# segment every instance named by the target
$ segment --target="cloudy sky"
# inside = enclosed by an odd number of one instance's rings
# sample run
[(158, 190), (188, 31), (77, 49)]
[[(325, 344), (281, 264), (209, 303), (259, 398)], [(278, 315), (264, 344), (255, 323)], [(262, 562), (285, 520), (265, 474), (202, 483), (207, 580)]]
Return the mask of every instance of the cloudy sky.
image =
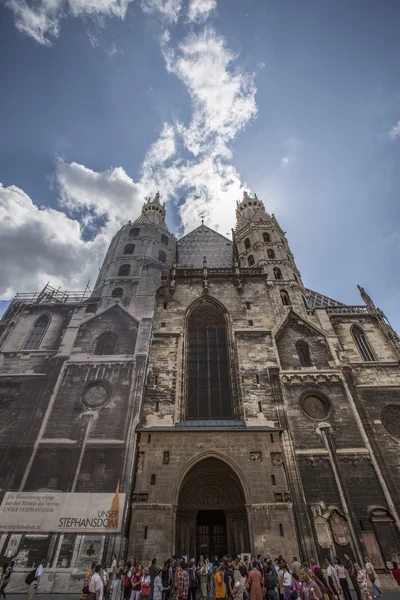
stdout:
[(70, 290), (83, 289), (89, 279), (93, 283), (110, 239), (121, 224), (138, 216), (143, 199), (158, 189), (167, 204), (169, 228), (178, 236), (198, 226), (203, 213), (207, 224), (225, 235), (234, 225), (234, 205), (244, 189), (258, 194), (286, 231), (306, 286), (349, 304), (361, 304), (355, 284), (361, 283), (400, 331), (400, 162), (400, 38), (398, 31), (400, 4), (397, 0), (143, 0), (0, 0), (0, 296), (3, 308), (16, 292), (36, 291), (48, 281)]

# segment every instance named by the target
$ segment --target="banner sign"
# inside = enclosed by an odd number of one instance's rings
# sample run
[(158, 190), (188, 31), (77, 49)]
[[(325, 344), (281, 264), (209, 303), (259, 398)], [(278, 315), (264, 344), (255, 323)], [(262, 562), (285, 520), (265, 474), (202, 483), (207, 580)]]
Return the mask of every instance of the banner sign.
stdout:
[(115, 494), (91, 493), (63, 493), (41, 492), (6, 492), (0, 508), (0, 532), (31, 532), (48, 533), (52, 532), (75, 533), (109, 533), (121, 531), (126, 494), (119, 494), (118, 487)]

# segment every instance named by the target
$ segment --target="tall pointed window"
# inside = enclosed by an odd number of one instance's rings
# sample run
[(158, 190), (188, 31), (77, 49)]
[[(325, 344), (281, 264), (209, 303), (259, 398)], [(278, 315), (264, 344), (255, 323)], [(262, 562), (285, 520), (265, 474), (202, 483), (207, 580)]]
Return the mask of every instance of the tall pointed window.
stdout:
[(353, 325), (351, 331), (354, 341), (364, 361), (375, 361), (376, 359), (371, 347), (368, 341), (365, 333), (362, 328), (356, 325)]
[(131, 266), (130, 264), (124, 264), (120, 266), (118, 273), (119, 276), (129, 276), (130, 272)]
[(37, 350), (40, 346), (50, 322), (50, 317), (47, 315), (43, 315), (36, 320), (25, 341), (23, 349), (26, 350)]
[(296, 343), (296, 347), (300, 362), (301, 367), (308, 367), (312, 366), (310, 352), (308, 344), (303, 340), (301, 340)]
[(281, 270), (277, 267), (276, 266), (273, 270), (274, 276), (276, 280), (281, 280), (283, 279)]
[(280, 293), (282, 304), (286, 306), (290, 306), (291, 304), (289, 296), (286, 290), (281, 290)]
[(248, 258), (248, 264), (249, 266), (253, 266), (255, 262), (254, 257), (253, 255), (249, 255)]
[(163, 250), (159, 250), (158, 254), (158, 258), (160, 262), (166, 263), (166, 254)]
[(268, 258), (273, 259), (275, 258), (275, 254), (273, 249), (269, 249), (267, 250)]
[(266, 232), (263, 233), (263, 238), (264, 242), (265, 242), (269, 243), (270, 241), (270, 235)]
[(127, 244), (124, 249), (124, 254), (133, 254), (135, 249), (135, 245), (133, 244)]
[(103, 333), (97, 338), (94, 351), (94, 354), (101, 355), (111, 355), (116, 353), (116, 348), (118, 341), (118, 336), (114, 333), (109, 331)]
[(249, 237), (248, 239), (247, 237), (244, 241), (244, 245), (245, 249), (249, 249), (251, 245)]
[(229, 418), (233, 416), (232, 401), (232, 395), (230, 383), (229, 358), (226, 323), (224, 314), (221, 308), (209, 301), (205, 300), (195, 306), (190, 315), (188, 322), (188, 378), (187, 419), (210, 419)]

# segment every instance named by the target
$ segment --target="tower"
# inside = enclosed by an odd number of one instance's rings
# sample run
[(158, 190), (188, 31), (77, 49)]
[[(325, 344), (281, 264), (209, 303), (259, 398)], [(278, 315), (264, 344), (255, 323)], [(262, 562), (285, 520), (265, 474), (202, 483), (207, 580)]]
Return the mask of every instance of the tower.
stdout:
[(267, 277), (266, 285), (271, 288), (271, 296), (275, 298), (277, 307), (286, 306), (294, 306), (303, 312), (308, 309), (305, 290), (298, 270), (284, 232), (273, 214), (271, 215), (266, 211), (263, 202), (259, 200), (255, 193), (252, 199), (245, 190), (242, 202), (237, 202), (236, 213), (236, 226), (234, 234), (237, 257), (241, 268), (261, 268)]

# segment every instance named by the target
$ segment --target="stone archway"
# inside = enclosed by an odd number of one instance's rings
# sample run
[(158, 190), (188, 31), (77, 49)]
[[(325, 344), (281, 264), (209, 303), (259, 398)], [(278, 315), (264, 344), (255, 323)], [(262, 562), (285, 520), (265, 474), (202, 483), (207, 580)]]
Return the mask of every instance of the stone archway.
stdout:
[(244, 494), (240, 481), (230, 466), (221, 460), (212, 457), (206, 458), (194, 465), (186, 475), (182, 483), (179, 495), (176, 526), (176, 554), (191, 557), (197, 557), (202, 553), (222, 555), (226, 553), (232, 556), (240, 552), (249, 551), (249, 541), (247, 517)]

